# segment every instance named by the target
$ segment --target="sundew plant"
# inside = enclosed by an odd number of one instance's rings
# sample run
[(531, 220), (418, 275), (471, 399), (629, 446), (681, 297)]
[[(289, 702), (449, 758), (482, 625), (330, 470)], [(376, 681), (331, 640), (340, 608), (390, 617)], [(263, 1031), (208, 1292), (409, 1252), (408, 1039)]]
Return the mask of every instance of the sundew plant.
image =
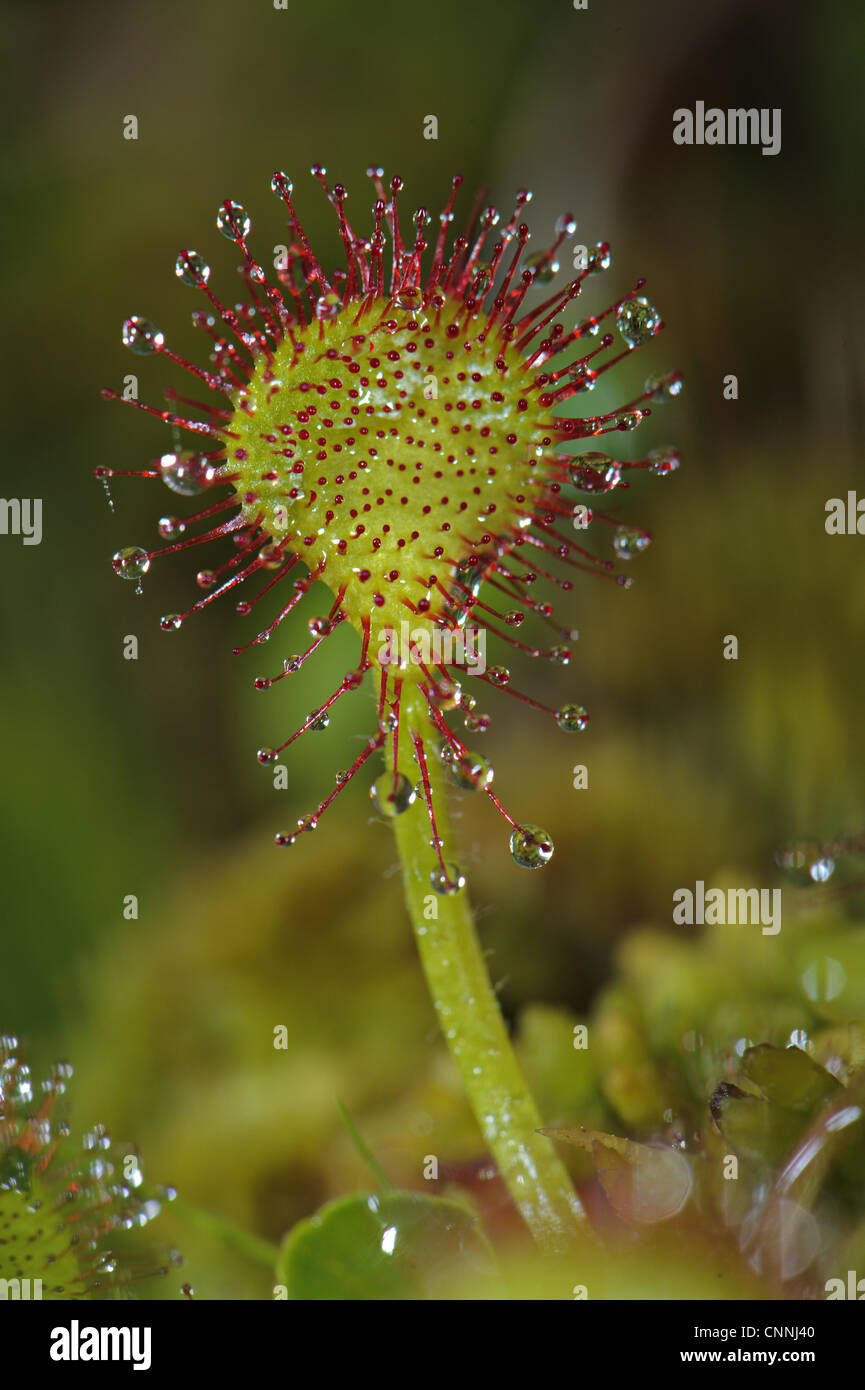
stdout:
[[(814, 924), (809, 899), (768, 957), (761, 939), (712, 934), (681, 945), (649, 930), (632, 934), (587, 1026), (543, 1009), (522, 1020), (519, 1060), (475, 931), (464, 860), (449, 819), (453, 793), (480, 793), (506, 825), (501, 854), (537, 872), (555, 853), (551, 832), (519, 812), (485, 752), (498, 701), (518, 701), (525, 711), (523, 753), (539, 720), (548, 718), (564, 740), (580, 738), (591, 721), (573, 674), (580, 595), (593, 580), (628, 588), (630, 563), (651, 541), (648, 532), (616, 519), (617, 494), (642, 477), (666, 479), (680, 464), (676, 449), (657, 445), (628, 461), (614, 445), (681, 391), (680, 373), (650, 374), (638, 395), (598, 414), (585, 409), (598, 380), (658, 335), (664, 324), (638, 281), (605, 306), (578, 303), (611, 262), (609, 246), (576, 243), (576, 221), (566, 213), (541, 251), (530, 250), (526, 189), (505, 218), (479, 199), (457, 219), (459, 177), (436, 219), (422, 206), (406, 217), (401, 180), (371, 168), (372, 208), (349, 221), (346, 188), (312, 169), (335, 213), (346, 262), (337, 271), (319, 261), (296, 214), (292, 181), (279, 171), (271, 183), (287, 214), (287, 235), (267, 273), (255, 255), (251, 218), (240, 204), (224, 201), (215, 225), (242, 255), (243, 299), (232, 307), (216, 296), (205, 256), (187, 248), (176, 257), (176, 277), (205, 298), (193, 320), (210, 341), (205, 366), (178, 355), (152, 320), (136, 314), (123, 323), (123, 342), (137, 355), (162, 354), (194, 380), (192, 396), (173, 386), (166, 410), (132, 398), (130, 403), (172, 428), (172, 448), (143, 469), (97, 469), (105, 484), (125, 472), (159, 481), (175, 496), (203, 498), (196, 513), (161, 517), (161, 547), (126, 546), (113, 556), (115, 573), (138, 588), (160, 556), (208, 544), (217, 557), (196, 574), (201, 597), (160, 621), (167, 634), (219, 597), (232, 597), (254, 632), (236, 651), (279, 648), (281, 625), (316, 584), (329, 589), (329, 602), (308, 618), (309, 646), (278, 654), (254, 686), (278, 694), (282, 681), (305, 682), (317, 650), (344, 624), (357, 634), (356, 660), (329, 696), (258, 761), (273, 766), (303, 734), (322, 732), (337, 701), (356, 705), (361, 747), (349, 764), (321, 772), (321, 796), (293, 827), (278, 827), (275, 853), (302, 843), (353, 779), (366, 781), (374, 817), (393, 829), (416, 944), (442, 1033), (460, 1073), (489, 1162), (480, 1179), (499, 1178), (545, 1263), (530, 1273), (528, 1295), (558, 1297), (579, 1269), (574, 1296), (644, 1296), (660, 1269), (669, 1297), (820, 1297), (860, 1255), (862, 1154), (860, 948), (857, 935)], [(292, 1230), (275, 1267), (283, 1297), (447, 1297), (468, 1278), (495, 1279), (487, 1206), (396, 1190), (346, 1113), (348, 1131), (376, 1178), (374, 1195), (341, 1198)], [(825, 884), (861, 841), (853, 831), (829, 845), (780, 850), (778, 864), (811, 885)], [(704, 903), (749, 901), (749, 891), (711, 885)], [(276, 615), (256, 624), (257, 605), (266, 598)], [(776, 938), (781, 906), (762, 927)], [(823, 935), (830, 954), (812, 956)]]
[[(581, 574), (630, 584), (620, 567), (650, 543), (646, 531), (618, 524), (606, 509), (608, 496), (643, 472), (663, 478), (679, 464), (675, 451), (660, 448), (634, 463), (619, 462), (597, 445), (634, 428), (681, 387), (679, 373), (649, 377), (641, 394), (602, 414), (575, 415), (565, 408), (663, 327), (660, 315), (636, 285), (606, 307), (584, 317), (576, 312), (587, 280), (610, 266), (609, 245), (570, 249), (577, 224), (568, 213), (559, 219), (550, 245), (529, 255), (528, 190), (520, 190), (509, 217), (476, 202), (463, 233), (453, 235), (459, 176), (437, 218), (420, 206), (408, 219), (399, 201), (403, 180), (369, 169), (375, 199), (361, 232), (348, 219), (346, 190), (317, 165), (312, 171), (336, 213), (346, 266), (334, 272), (321, 265), (295, 212), (293, 182), (279, 171), (271, 185), (287, 212), (288, 240), (269, 276), (254, 255), (249, 214), (234, 201), (221, 204), (215, 224), (243, 256), (244, 302), (229, 308), (210, 287), (211, 268), (196, 250), (180, 252), (175, 274), (206, 299), (193, 317), (212, 345), (206, 367), (179, 357), (151, 319), (135, 314), (123, 324), (123, 341), (135, 353), (165, 355), (212, 394), (205, 405), (172, 390), (170, 409), (131, 403), (193, 437), (194, 448), (174, 448), (137, 474), (158, 479), (177, 495), (205, 494), (208, 502), (195, 515), (161, 519), (162, 548), (125, 547), (114, 556), (115, 572), (138, 585), (161, 555), (226, 538), (233, 544), (228, 557), (196, 574), (204, 596), (160, 622), (170, 632), (215, 599), (242, 591), (236, 610), (247, 616), (271, 590), (281, 595), (279, 612), (245, 644), (272, 652), (282, 622), (319, 579), (332, 593), (329, 611), (309, 617), (310, 646), (282, 657), (282, 669), (255, 682), (260, 689), (303, 678), (306, 663), (340, 624), (358, 632), (358, 660), (330, 696), (277, 746), (260, 749), (258, 760), (272, 763), (302, 734), (325, 727), (333, 705), (371, 682), (377, 711), (369, 737), (351, 766), (330, 773), (334, 787), (276, 844), (289, 847), (317, 828), (327, 808), (357, 774), (366, 775), (375, 811), (393, 824), (419, 951), (445, 1037), (463, 1078), (483, 1136), (529, 1228), (540, 1242), (559, 1244), (583, 1217), (581, 1205), (547, 1138), (513, 1054), (474, 934), (465, 876), (448, 822), (448, 782), (483, 792), (507, 825), (510, 855), (523, 868), (538, 869), (554, 854), (550, 833), (513, 815), (493, 788), (493, 766), (472, 746), (498, 696), (517, 699), (571, 737), (587, 728), (589, 713), (568, 689), (574, 638), (571, 592)], [(560, 258), (575, 272), (554, 289)], [(98, 469), (105, 480), (123, 470)]]

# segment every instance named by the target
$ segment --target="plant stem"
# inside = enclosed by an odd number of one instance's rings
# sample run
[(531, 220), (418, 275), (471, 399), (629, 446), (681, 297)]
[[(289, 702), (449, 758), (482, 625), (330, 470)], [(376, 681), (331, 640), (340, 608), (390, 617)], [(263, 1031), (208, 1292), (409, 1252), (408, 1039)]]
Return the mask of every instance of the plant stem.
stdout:
[[(448, 1047), (461, 1073), (474, 1114), (512, 1198), (539, 1244), (562, 1249), (585, 1222), (584, 1211), (567, 1173), (549, 1140), (536, 1133), (542, 1122), (516, 1058), (484, 961), (466, 889), (442, 897), (433, 891), (429, 871), (437, 863), (431, 844), (431, 831), (426, 808), (416, 803), (393, 822), (402, 865), (407, 903), (428, 985)], [(414, 786), (418, 778), (411, 736), (429, 732), (429, 714), (409, 682), (403, 687), (400, 714), (399, 769)], [(440, 761), (435, 755), (426, 762), (444, 861), (454, 860), (446, 808), (447, 790)]]

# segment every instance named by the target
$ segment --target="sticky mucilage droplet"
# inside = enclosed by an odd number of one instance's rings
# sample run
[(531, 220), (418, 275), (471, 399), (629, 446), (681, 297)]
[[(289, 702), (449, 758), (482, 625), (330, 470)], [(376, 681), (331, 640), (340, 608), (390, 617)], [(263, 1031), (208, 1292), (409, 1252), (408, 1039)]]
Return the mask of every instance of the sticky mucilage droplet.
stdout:
[(551, 858), (554, 851), (554, 847), (551, 837), (541, 826), (526, 824), (515, 828), (510, 838), (510, 853), (515, 862), (522, 867), (535, 868), (545, 865)]

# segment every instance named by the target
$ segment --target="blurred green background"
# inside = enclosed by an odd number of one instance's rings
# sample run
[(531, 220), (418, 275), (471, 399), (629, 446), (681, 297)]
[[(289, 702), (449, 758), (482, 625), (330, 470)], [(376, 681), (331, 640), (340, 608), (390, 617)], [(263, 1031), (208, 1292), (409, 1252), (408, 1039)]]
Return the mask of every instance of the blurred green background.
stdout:
[[(849, 4), (594, 0), (580, 13), (567, 0), (299, 5), (155, 2), (147, 5), (6, 6), (8, 148), (3, 168), (5, 359), (4, 495), (45, 499), (42, 545), (0, 536), (3, 906), (0, 1030), (22, 1034), (37, 1068), (66, 1055), (76, 1067), (75, 1119), (100, 1120), (141, 1150), (148, 1180), (174, 1182), (188, 1198), (272, 1239), (328, 1197), (365, 1181), (334, 1109), (341, 1095), (384, 1164), (408, 1183), (429, 1144), (455, 1160), (478, 1157), (479, 1144), (426, 1003), (385, 827), (370, 821), (365, 786), (353, 785), (298, 854), (274, 850), (271, 836), (320, 799), (365, 730), (363, 695), (290, 753), (291, 790), (276, 792), (254, 749), (281, 740), (334, 686), (354, 645), (336, 638), (303, 675), (261, 695), (251, 685), (303, 641), (312, 597), (266, 656), (230, 654), (251, 633), (226, 601), (172, 635), (159, 632), (158, 617), (192, 602), (197, 557), (177, 556), (148, 575), (141, 599), (112, 575), (108, 559), (121, 544), (156, 544), (156, 517), (173, 506), (154, 483), (117, 479), (110, 513), (93, 467), (142, 468), (170, 442), (160, 423), (98, 397), (136, 371), (142, 399), (159, 404), (170, 364), (132, 357), (120, 345), (120, 323), (130, 312), (152, 316), (177, 351), (198, 352), (189, 312), (199, 301), (172, 273), (178, 249), (194, 246), (213, 264), (215, 289), (233, 295), (235, 253), (214, 229), (216, 205), (227, 196), (246, 204), (263, 258), (283, 234), (271, 171), (292, 173), (306, 230), (323, 259), (339, 255), (333, 214), (306, 169), (316, 160), (349, 187), (349, 214), (361, 225), (372, 197), (363, 170), (375, 161), (406, 178), (406, 202), (438, 208), (456, 170), (504, 210), (520, 184), (535, 190), (529, 221), (541, 247), (558, 213), (573, 210), (585, 242), (611, 241), (613, 269), (585, 289), (580, 311), (601, 310), (642, 274), (668, 328), (612, 385), (612, 405), (648, 373), (681, 367), (686, 391), (612, 446), (624, 458), (675, 442), (684, 462), (669, 481), (641, 476), (615, 509), (654, 534), (630, 592), (584, 578), (563, 610), (581, 631), (576, 659), (557, 681), (593, 715), (587, 734), (570, 740), (502, 697), (483, 743), (507, 805), (551, 830), (558, 854), (542, 876), (512, 865), (501, 823), (488, 804), (457, 803), (464, 862), (509, 1017), (534, 1000), (585, 1011), (612, 971), (615, 943), (638, 923), (670, 924), (672, 890), (732, 870), (740, 884), (777, 884), (772, 851), (800, 834), (825, 838), (863, 823), (862, 722), (865, 539), (824, 534), (824, 502), (858, 485), (863, 379), (860, 177), (865, 95), (859, 79), (865, 12)], [(783, 108), (783, 149), (773, 159), (750, 147), (684, 148), (672, 144), (672, 111), (703, 99), (707, 105)], [(175, 1220), (171, 1231), (198, 1291), (220, 1297), (267, 1296), (268, 1276)], [(572, 790), (573, 763), (589, 766), (589, 790)], [(739, 636), (739, 661), (722, 660), (723, 635)], [(139, 661), (121, 657), (127, 633), (139, 636)], [(738, 375), (739, 400), (722, 399), (725, 374)], [(138, 895), (139, 920), (123, 920), (123, 897)], [(422, 138), (425, 115), (438, 115), (438, 141)], [(289, 1027), (289, 1051), (271, 1046), (277, 1024)], [(138, 116), (139, 140), (123, 139), (125, 115)]]

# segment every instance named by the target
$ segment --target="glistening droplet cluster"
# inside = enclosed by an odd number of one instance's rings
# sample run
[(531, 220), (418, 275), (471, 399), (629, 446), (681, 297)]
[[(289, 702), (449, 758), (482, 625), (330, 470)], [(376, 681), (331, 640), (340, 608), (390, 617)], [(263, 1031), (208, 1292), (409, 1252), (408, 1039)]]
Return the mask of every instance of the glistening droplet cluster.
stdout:
[(102, 1125), (95, 1125), (75, 1142), (61, 1108), (73, 1068), (60, 1063), (42, 1084), (35, 1083), (16, 1037), (2, 1036), (0, 1040), (0, 1280), (41, 1280), (37, 1297), (62, 1300), (114, 1296), (132, 1281), (167, 1271), (142, 1263), (135, 1268), (117, 1254), (115, 1241), (120, 1233), (147, 1225), (175, 1195), (172, 1189), (162, 1189), (158, 1197), (141, 1197), (142, 1173), (133, 1155), (118, 1152)]
[[(329, 710), (369, 674), (377, 684), (378, 720), (372, 736), (333, 789), (281, 844), (315, 827), (326, 808), (374, 753), (385, 750), (391, 769), (372, 786), (374, 809), (388, 819), (424, 801), (433, 834), (432, 887), (450, 893), (463, 875), (442, 860), (427, 764), (442, 756), (459, 787), (482, 789), (510, 824), (512, 857), (527, 868), (548, 862), (553, 846), (547, 833), (513, 820), (492, 788), (492, 768), (451, 727), (458, 714), (471, 734), (485, 733), (491, 718), (478, 704), (490, 686), (550, 717), (565, 732), (584, 731), (590, 716), (580, 703), (549, 704), (517, 689), (503, 654), (568, 666), (577, 632), (560, 622), (539, 587), (571, 591), (574, 571), (631, 584), (615, 562), (629, 562), (649, 545), (649, 533), (606, 514), (595, 504), (641, 471), (663, 478), (679, 466), (675, 449), (656, 449), (638, 460), (620, 461), (596, 449), (574, 454), (579, 442), (632, 431), (682, 387), (678, 372), (647, 379), (644, 390), (612, 411), (578, 417), (564, 412), (568, 401), (591, 392), (604, 373), (656, 336), (664, 324), (638, 284), (599, 314), (565, 323), (587, 280), (611, 265), (606, 242), (589, 249), (573, 278), (554, 286), (577, 225), (569, 214), (559, 219), (550, 247), (527, 255), (530, 230), (522, 215), (532, 195), (521, 189), (507, 221), (492, 206), (470, 213), (465, 232), (451, 239), (459, 177), (436, 223), (423, 206), (405, 223), (398, 203), (403, 181), (368, 170), (375, 193), (368, 230), (357, 234), (346, 213), (347, 192), (318, 165), (311, 170), (336, 212), (346, 268), (329, 275), (312, 250), (294, 206), (292, 181), (280, 171), (271, 182), (287, 213), (288, 237), (269, 276), (250, 248), (251, 220), (243, 206), (226, 200), (217, 213), (217, 228), (241, 252), (245, 297), (233, 308), (216, 298), (203, 255), (187, 248), (176, 258), (176, 277), (208, 301), (192, 318), (212, 344), (206, 368), (178, 356), (152, 321), (136, 314), (123, 325), (123, 342), (135, 353), (167, 356), (212, 394), (206, 404), (172, 390), (163, 411), (134, 399), (130, 404), (195, 437), (194, 448), (175, 448), (142, 470), (97, 469), (104, 482), (120, 471), (160, 480), (175, 496), (213, 495), (195, 515), (159, 519), (160, 548), (128, 546), (114, 555), (114, 571), (139, 587), (156, 558), (212, 540), (232, 542), (227, 560), (197, 571), (202, 595), (185, 611), (163, 616), (162, 630), (176, 631), (191, 614), (257, 576), (265, 581), (236, 607), (245, 616), (269, 593), (283, 595), (277, 614), (238, 651), (266, 643), (317, 580), (331, 588), (332, 607), (309, 622), (311, 645), (254, 683), (262, 690), (299, 671), (314, 650), (345, 622), (360, 634), (359, 659), (334, 692), (280, 745), (259, 751), (260, 762), (273, 763), (302, 733), (326, 729)], [(424, 711), (424, 730), (408, 730), (416, 774), (408, 778), (401, 717), (409, 698)], [(525, 621), (528, 632), (552, 631), (550, 644), (516, 636)], [(486, 664), (486, 640), (501, 650)]]

